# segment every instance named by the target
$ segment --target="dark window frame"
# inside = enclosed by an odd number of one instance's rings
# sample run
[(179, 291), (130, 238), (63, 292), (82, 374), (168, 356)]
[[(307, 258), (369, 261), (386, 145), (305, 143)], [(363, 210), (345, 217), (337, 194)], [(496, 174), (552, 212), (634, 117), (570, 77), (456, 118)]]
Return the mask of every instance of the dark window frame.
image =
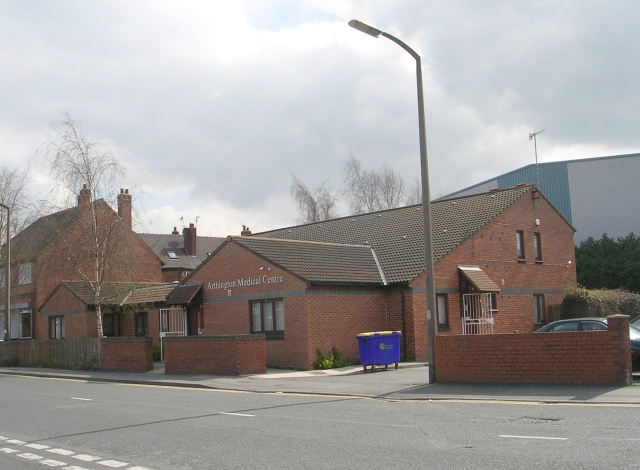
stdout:
[(535, 232), (534, 235), (534, 246), (535, 258), (536, 262), (543, 262), (542, 247), (541, 236), (540, 232)]
[[(285, 321), (284, 302), (282, 298), (275, 298), (271, 299), (264, 299), (252, 301), (249, 302), (249, 309), (251, 333), (254, 334), (264, 334), (267, 340), (279, 340), (284, 339), (285, 329), (284, 323)], [(283, 329), (277, 329), (277, 306), (279, 302), (282, 307), (282, 319)], [(256, 327), (254, 315), (254, 306), (259, 306), (260, 323), (259, 328)], [(264, 319), (269, 319), (266, 315), (268, 310), (267, 305), (270, 305), (271, 311), (271, 315), (270, 320), (272, 324), (272, 329), (265, 329), (266, 324), (270, 323)]]
[(516, 238), (517, 256), (519, 261), (523, 261), (526, 260), (525, 241), (524, 235), (524, 231), (518, 230), (520, 231), (516, 231)]
[(49, 339), (65, 339), (64, 316), (50, 316), (49, 319)]
[(135, 337), (142, 337), (149, 336), (148, 321), (148, 312), (136, 312), (134, 319)]
[[(447, 328), (449, 327), (448, 302), (448, 298), (447, 294), (436, 294), (436, 312), (438, 327)], [(443, 299), (444, 305), (444, 322), (441, 322), (440, 299)]]
[(534, 324), (540, 324), (545, 322), (545, 306), (546, 308), (545, 301), (545, 294), (533, 294), (533, 304)]
[(102, 320), (103, 336), (111, 337), (115, 337), (115, 315), (112, 313), (102, 313)]

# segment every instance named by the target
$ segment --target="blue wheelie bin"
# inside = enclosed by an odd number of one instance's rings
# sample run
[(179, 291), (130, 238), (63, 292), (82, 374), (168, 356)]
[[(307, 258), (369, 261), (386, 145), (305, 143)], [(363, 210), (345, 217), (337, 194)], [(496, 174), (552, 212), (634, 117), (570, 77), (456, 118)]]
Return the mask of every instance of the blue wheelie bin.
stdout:
[(390, 364), (395, 364), (396, 371), (400, 360), (400, 338), (402, 335), (401, 331), (383, 331), (379, 332), (371, 332), (356, 334), (358, 340), (360, 361), (366, 374), (367, 366), (371, 366), (371, 371), (374, 372), (376, 366), (385, 366), (386, 370)]

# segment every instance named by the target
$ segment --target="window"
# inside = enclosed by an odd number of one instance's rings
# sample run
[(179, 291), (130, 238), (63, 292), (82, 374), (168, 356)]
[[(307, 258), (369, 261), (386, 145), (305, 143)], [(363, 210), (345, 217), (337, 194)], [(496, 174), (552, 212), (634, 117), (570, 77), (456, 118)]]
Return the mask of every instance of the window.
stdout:
[(19, 309), (11, 311), (11, 339), (28, 339), (32, 338), (32, 312), (31, 308), (19, 308)]
[(535, 259), (538, 263), (542, 261), (542, 255), (541, 238), (541, 234), (536, 232), (535, 234), (534, 232), (534, 245)]
[(104, 313), (103, 316), (103, 335), (106, 336), (115, 336), (114, 321), (114, 315), (111, 313)]
[(447, 298), (447, 297), (445, 294), (436, 294), (436, 307), (438, 323), (438, 326), (445, 327), (449, 326), (448, 325)]
[(525, 259), (524, 238), (524, 232), (522, 231), (517, 231), (516, 233), (517, 251), (517, 255), (519, 260), (523, 260)]
[(577, 320), (573, 321), (559, 323), (553, 327), (552, 332), (575, 332), (579, 331), (579, 323)]
[(250, 303), (252, 330), (252, 333), (264, 333), (268, 339), (284, 339), (284, 305), (282, 299), (272, 300), (272, 299), (267, 300), (255, 301)]
[(148, 315), (145, 311), (141, 313), (136, 313), (135, 318), (135, 335), (139, 337), (144, 336), (148, 336)]
[(6, 286), (6, 268), (4, 267), (0, 267), (0, 288), (5, 288)]
[(498, 309), (497, 308), (497, 293), (495, 292), (491, 292), (493, 293), (489, 293), (489, 309), (492, 314), (497, 313)]
[(167, 254), (170, 259), (178, 259), (178, 257), (175, 252), (171, 251), (167, 251)]
[(63, 339), (65, 335), (64, 332), (64, 316), (55, 316), (53, 317), (49, 317), (49, 339)]
[(607, 331), (607, 326), (601, 322), (595, 321), (582, 321), (581, 323), (582, 331)]
[(544, 322), (545, 318), (545, 300), (543, 294), (533, 294), (534, 319), (534, 323), (538, 324)]
[(31, 284), (32, 280), (31, 279), (31, 263), (19, 264), (18, 275), (18, 284), (20, 285)]

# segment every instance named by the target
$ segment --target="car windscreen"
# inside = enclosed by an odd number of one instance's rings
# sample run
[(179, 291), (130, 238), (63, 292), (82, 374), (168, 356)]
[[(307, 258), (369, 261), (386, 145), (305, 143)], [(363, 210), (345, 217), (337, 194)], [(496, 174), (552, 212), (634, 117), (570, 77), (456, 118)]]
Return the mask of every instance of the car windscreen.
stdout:
[(630, 331), (630, 339), (636, 341), (640, 340), (640, 328), (635, 325), (631, 324), (629, 325)]

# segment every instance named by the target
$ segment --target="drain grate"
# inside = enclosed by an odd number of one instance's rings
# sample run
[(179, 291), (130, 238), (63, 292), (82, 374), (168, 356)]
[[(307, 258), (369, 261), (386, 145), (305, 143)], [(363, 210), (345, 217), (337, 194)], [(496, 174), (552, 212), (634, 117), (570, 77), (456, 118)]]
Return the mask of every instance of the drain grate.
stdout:
[(526, 424), (544, 424), (555, 423), (561, 420), (560, 418), (546, 418), (530, 417), (525, 416), (516, 418), (505, 421), (509, 423)]

